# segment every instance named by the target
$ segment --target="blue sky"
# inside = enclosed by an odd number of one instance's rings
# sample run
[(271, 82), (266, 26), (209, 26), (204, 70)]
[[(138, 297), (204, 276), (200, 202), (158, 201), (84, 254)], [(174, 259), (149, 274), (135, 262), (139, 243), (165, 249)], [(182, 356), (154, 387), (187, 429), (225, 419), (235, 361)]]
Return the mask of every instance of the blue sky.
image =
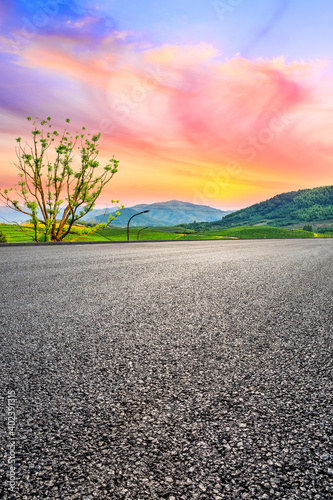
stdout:
[(332, 55), (332, 38), (333, 4), (332, 0), (320, 0), (316, 2), (300, 0), (169, 0), (165, 2), (159, 2), (155, 0), (114, 0), (100, 1), (52, 0), (41, 2), (41, 0), (28, 0), (10, 1), (6, 0), (3, 4), (10, 13), (6, 18), (6, 26), (2, 26), (4, 31), (21, 27), (23, 18), (31, 19), (40, 9), (41, 5), (49, 6), (51, 12), (58, 3), (59, 13), (52, 28), (69, 19), (73, 21), (83, 18), (88, 14), (100, 18), (101, 22), (95, 32), (95, 37), (113, 29), (124, 30), (132, 30), (155, 43), (177, 43), (192, 44), (204, 41), (214, 44), (224, 56), (231, 57), (238, 53), (246, 57), (273, 57), (284, 55), (287, 59), (312, 58), (326, 58)]
[[(316, 2), (300, 0), (232, 0), (218, 1), (196, 0), (171, 0), (164, 2), (153, 0), (144, 0), (139, 2), (128, 0), (117, 0), (113, 1), (98, 2), (100, 12), (107, 13), (111, 18), (115, 19), (119, 29), (131, 29), (142, 32), (157, 43), (176, 43), (193, 44), (204, 40), (212, 43), (219, 48), (224, 55), (231, 57), (236, 53), (249, 57), (274, 57), (283, 55), (287, 58), (320, 58), (329, 57), (332, 52), (332, 42), (333, 2), (329, 0), (320, 0)], [(86, 5), (93, 7), (93, 3), (87, 2)]]

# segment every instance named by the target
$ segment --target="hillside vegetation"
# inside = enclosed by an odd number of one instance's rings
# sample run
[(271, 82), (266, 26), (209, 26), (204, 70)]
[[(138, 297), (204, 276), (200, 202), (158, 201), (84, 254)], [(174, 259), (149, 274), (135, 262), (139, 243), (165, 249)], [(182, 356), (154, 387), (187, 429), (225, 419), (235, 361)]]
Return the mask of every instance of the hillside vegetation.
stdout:
[(277, 195), (270, 199), (235, 212), (226, 216), (221, 220), (208, 223), (196, 224), (190, 224), (186, 227), (196, 230), (223, 228), (242, 226), (264, 225), (278, 227), (284, 227), (296, 224), (303, 224), (326, 220), (333, 218), (333, 186), (327, 186), (312, 189), (308, 189), (290, 192)]

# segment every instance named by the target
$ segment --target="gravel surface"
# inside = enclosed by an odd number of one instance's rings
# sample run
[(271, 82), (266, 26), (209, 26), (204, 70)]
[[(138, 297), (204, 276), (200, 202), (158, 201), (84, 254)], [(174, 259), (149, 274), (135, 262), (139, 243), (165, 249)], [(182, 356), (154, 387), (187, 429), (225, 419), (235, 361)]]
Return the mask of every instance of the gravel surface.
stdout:
[[(0, 248), (2, 285), (1, 316), (2, 341), (1, 360), (2, 413), (7, 414), (8, 400), (16, 414), (15, 426), (8, 429), (6, 418), (3, 427), (1, 475), (3, 482), (0, 498), (45, 499), (243, 499), (332, 499), (333, 467), (331, 441), (331, 366), (333, 239), (298, 240), (184, 242), (73, 246), (22, 247)], [(13, 492), (9, 491), (8, 475), (11, 471), (12, 479)], [(15, 455), (15, 467), (10, 471), (9, 459)]]

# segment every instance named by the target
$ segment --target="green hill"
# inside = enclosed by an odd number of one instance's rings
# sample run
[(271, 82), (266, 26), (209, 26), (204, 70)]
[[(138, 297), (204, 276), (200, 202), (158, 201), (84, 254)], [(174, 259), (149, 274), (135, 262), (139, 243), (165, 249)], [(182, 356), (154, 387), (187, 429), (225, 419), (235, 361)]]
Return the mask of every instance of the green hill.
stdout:
[[(242, 226), (246, 226), (263, 225), (277, 227), (283, 227), (304, 224), (309, 224), (333, 219), (333, 186), (326, 186), (312, 189), (308, 189), (290, 192), (277, 195), (270, 199), (235, 212), (226, 216), (221, 220), (203, 224), (201, 229), (207, 229), (228, 228)], [(198, 229), (194, 223), (187, 226), (194, 229)]]

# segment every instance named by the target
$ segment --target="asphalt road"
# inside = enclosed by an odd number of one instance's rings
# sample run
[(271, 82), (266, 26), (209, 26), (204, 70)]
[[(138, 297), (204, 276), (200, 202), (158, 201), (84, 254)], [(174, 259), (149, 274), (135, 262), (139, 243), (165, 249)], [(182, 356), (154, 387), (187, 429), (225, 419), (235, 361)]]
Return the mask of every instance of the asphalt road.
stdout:
[[(76, 246), (18, 247), (0, 247), (2, 292), (1, 307), (1, 393), (4, 413), (8, 405), (8, 390), (16, 417), (15, 426), (4, 427), (1, 498), (46, 499), (232, 499), (321, 499), (332, 498), (332, 405), (331, 366), (333, 239), (296, 240), (184, 242)], [(15, 456), (15, 469), (10, 469), (9, 458)], [(14, 493), (8, 491), (10, 472)]]

